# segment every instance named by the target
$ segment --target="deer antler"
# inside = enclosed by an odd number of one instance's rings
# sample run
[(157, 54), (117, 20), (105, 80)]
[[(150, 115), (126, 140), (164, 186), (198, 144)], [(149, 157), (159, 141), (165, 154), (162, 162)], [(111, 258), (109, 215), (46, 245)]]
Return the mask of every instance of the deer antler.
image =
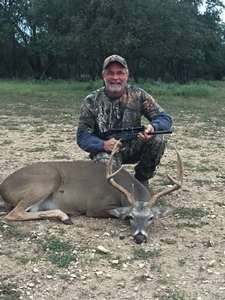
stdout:
[(149, 202), (150, 207), (154, 206), (155, 202), (161, 197), (181, 188), (182, 181), (183, 177), (184, 170), (183, 169), (183, 164), (182, 159), (178, 151), (176, 149), (177, 157), (177, 178), (176, 180), (173, 178), (168, 174), (167, 175), (170, 180), (173, 184), (173, 186), (168, 189), (165, 190), (158, 193), (151, 198)]
[(112, 173), (112, 168), (113, 158), (115, 154), (119, 151), (119, 147), (118, 146), (119, 140), (114, 146), (110, 156), (109, 161), (106, 168), (106, 176), (107, 182), (118, 190), (122, 192), (127, 198), (131, 205), (134, 206), (135, 202), (134, 197), (134, 185), (132, 185), (132, 193), (130, 193), (124, 188), (120, 185), (114, 181), (113, 177), (120, 172), (123, 168), (124, 167), (120, 167), (116, 172)]

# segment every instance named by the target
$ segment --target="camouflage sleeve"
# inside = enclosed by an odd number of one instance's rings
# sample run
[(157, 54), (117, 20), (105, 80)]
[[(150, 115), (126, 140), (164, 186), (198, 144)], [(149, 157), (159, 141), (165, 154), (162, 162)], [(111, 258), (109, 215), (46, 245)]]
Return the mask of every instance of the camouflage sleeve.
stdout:
[(88, 96), (87, 96), (82, 105), (80, 111), (78, 122), (78, 126), (76, 135), (77, 141), (78, 146), (85, 151), (91, 153), (97, 153), (101, 151), (103, 151), (103, 141), (94, 134), (95, 132), (95, 114), (94, 112), (96, 111), (94, 101), (95, 97), (94, 93)]
[(78, 126), (77, 130), (82, 132), (86, 132), (93, 133), (95, 128), (95, 117), (93, 112), (93, 108), (94, 104), (92, 100), (93, 95), (92, 94), (88, 96), (87, 96), (81, 106), (78, 122)]
[(147, 91), (142, 90), (142, 103), (143, 115), (150, 121), (154, 120), (163, 110), (153, 97), (146, 92)]
[(153, 97), (143, 90), (142, 92), (143, 114), (150, 122), (152, 126), (153, 126), (155, 130), (170, 130), (170, 129), (172, 125), (172, 120), (171, 118), (156, 101)]

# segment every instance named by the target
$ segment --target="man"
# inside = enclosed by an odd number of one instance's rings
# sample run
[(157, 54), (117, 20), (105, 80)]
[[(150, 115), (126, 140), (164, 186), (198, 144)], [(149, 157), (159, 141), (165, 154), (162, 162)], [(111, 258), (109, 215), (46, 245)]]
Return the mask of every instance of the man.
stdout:
[(161, 130), (170, 130), (172, 123), (170, 116), (157, 104), (154, 98), (142, 89), (126, 84), (129, 77), (129, 71), (125, 59), (118, 55), (112, 55), (105, 59), (103, 66), (102, 76), (105, 83), (105, 86), (95, 91), (86, 97), (81, 107), (78, 124), (77, 137), (78, 146), (85, 151), (89, 152), (94, 162), (103, 162), (107, 163), (111, 152), (117, 140), (112, 136), (106, 140), (102, 138), (102, 134), (114, 128), (124, 128), (140, 126), (142, 115), (146, 117), (150, 123), (146, 127), (145, 131), (138, 133), (138, 138), (131, 141), (119, 142), (120, 151), (114, 157), (114, 163), (118, 165), (138, 163), (135, 167), (135, 177), (144, 185), (149, 189), (148, 180), (155, 175), (156, 169), (164, 152), (166, 141), (162, 135), (149, 135), (148, 133)]

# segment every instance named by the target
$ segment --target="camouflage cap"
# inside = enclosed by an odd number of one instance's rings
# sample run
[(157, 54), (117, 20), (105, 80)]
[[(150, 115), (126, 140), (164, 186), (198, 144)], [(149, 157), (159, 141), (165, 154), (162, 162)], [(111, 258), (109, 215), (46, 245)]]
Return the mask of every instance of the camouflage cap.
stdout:
[(108, 63), (114, 62), (118, 62), (122, 65), (123, 65), (127, 70), (128, 68), (127, 64), (124, 58), (118, 55), (114, 54), (106, 58), (103, 64), (103, 70), (110, 64)]

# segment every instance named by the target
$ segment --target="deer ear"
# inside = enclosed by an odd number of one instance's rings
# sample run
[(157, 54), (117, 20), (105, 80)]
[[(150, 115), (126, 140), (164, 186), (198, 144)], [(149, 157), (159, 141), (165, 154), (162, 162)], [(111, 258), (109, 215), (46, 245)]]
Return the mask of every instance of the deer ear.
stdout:
[(173, 209), (166, 207), (155, 206), (150, 209), (153, 211), (154, 216), (162, 218), (165, 217), (173, 215), (174, 211)]
[(113, 215), (118, 218), (124, 219), (129, 216), (130, 212), (132, 208), (131, 206), (126, 206), (128, 207), (120, 207), (113, 209), (109, 210), (109, 213)]

